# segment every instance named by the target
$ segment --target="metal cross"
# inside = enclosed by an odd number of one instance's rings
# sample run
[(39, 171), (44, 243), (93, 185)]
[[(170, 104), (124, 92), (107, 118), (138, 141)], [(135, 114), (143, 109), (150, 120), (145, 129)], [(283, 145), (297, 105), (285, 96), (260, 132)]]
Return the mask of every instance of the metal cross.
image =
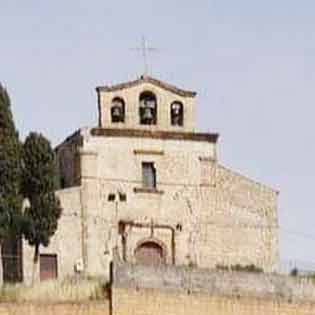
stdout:
[(139, 51), (141, 51), (143, 59), (144, 65), (144, 75), (148, 75), (149, 73), (149, 72), (148, 53), (153, 52), (158, 52), (158, 49), (151, 47), (148, 46), (145, 37), (142, 37), (141, 47), (139, 48), (132, 48), (132, 50)]

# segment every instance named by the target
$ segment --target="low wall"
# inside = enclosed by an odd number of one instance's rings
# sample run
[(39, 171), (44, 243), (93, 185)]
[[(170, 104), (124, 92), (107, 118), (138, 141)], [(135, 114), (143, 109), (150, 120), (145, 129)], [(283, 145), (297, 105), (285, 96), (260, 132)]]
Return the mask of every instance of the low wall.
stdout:
[(266, 298), (280, 300), (284, 301), (315, 302), (315, 283), (314, 279), (309, 279), (276, 274), (270, 274), (250, 272), (237, 272), (202, 269), (164, 265), (157, 268), (148, 266), (134, 265), (126, 263), (116, 263), (113, 267), (113, 287), (135, 289), (139, 288), (148, 289), (155, 289), (171, 291), (175, 291), (181, 293), (206, 293), (217, 296), (248, 297)]
[(109, 315), (110, 311), (109, 302), (95, 303), (64, 303), (56, 304), (58, 303), (50, 304), (22, 303), (0, 303), (0, 314), (3, 315)]
[(158, 268), (126, 264), (116, 264), (113, 268), (112, 305), (113, 315), (148, 315), (174, 315), (193, 314), (204, 315), (208, 314), (225, 315), (315, 315), (315, 286), (312, 280), (303, 279), (280, 275), (270, 274), (193, 269), (168, 266), (162, 266)]
[(302, 279), (279, 275), (239, 272), (216, 271), (169, 266), (162, 266), (158, 268), (119, 263), (114, 265), (112, 271), (112, 285), (110, 299), (99, 302), (55, 303), (0, 303), (0, 315), (123, 315), (178, 315), (191, 314), (206, 315), (210, 314), (225, 315), (315, 315), (315, 284), (310, 280)]

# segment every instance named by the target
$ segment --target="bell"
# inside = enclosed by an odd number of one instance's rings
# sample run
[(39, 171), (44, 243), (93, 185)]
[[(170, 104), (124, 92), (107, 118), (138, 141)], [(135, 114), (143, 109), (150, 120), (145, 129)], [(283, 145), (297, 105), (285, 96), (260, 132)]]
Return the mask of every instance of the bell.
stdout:
[(180, 108), (181, 108), (179, 104), (175, 103), (172, 105), (172, 110), (173, 114), (178, 115), (180, 112)]
[(143, 120), (148, 121), (152, 121), (153, 117), (152, 110), (150, 108), (146, 107), (145, 106), (143, 116)]
[(121, 115), (121, 111), (119, 106), (115, 106), (114, 108), (113, 106), (113, 112), (112, 113), (113, 117), (120, 117)]

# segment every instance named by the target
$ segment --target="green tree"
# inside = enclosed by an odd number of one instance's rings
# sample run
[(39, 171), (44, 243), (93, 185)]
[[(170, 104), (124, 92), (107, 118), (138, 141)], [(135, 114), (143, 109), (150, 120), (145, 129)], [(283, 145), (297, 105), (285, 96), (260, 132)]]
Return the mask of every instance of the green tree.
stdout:
[[(5, 88), (0, 83), (0, 244), (2, 245), (6, 238), (16, 238), (16, 237), (20, 231), (21, 225), (22, 196), (20, 192), (21, 166), (20, 159), (21, 148), (17, 131), (15, 126), (11, 109), (11, 103), (10, 98)], [(0, 269), (0, 280), (2, 283), (3, 275), (3, 271)], [(3, 260), (1, 259), (0, 267), (3, 268)]]
[(23, 192), (29, 201), (29, 206), (24, 211), (24, 216), (26, 223), (24, 231), (24, 235), (30, 245), (34, 247), (33, 282), (38, 261), (40, 245), (48, 247), (50, 239), (57, 230), (58, 222), (62, 211), (59, 200), (55, 194), (56, 184), (56, 170), (55, 155), (49, 141), (43, 135), (32, 132), (26, 139), (23, 148), (23, 175), (22, 182)]

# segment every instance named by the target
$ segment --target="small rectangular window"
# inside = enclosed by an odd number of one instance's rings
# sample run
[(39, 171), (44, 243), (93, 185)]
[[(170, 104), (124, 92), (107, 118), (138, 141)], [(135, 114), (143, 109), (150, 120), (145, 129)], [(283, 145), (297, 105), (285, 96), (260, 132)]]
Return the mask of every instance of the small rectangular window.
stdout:
[(153, 162), (143, 162), (142, 165), (142, 177), (143, 187), (146, 188), (156, 188), (156, 170)]
[(114, 202), (116, 198), (116, 195), (112, 193), (111, 192), (108, 196), (108, 201), (110, 202)]

